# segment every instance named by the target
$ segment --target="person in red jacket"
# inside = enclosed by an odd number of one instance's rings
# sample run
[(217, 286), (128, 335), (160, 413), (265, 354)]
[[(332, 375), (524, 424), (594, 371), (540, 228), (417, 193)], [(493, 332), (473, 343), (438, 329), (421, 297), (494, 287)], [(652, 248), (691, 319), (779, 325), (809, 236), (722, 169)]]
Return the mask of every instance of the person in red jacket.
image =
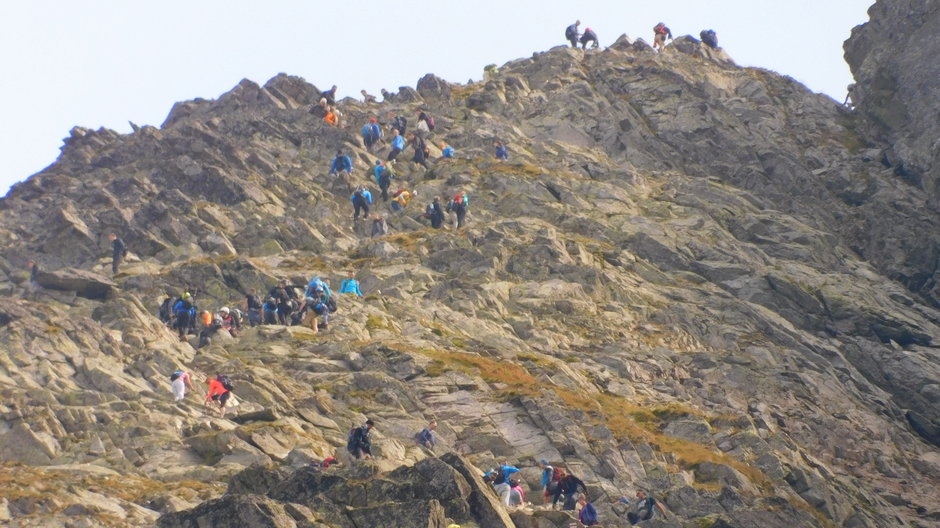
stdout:
[(206, 396), (204, 404), (209, 406), (211, 401), (218, 401), (220, 409), (220, 417), (224, 417), (225, 413), (226, 404), (231, 396), (231, 392), (230, 388), (226, 388), (226, 385), (232, 387), (226, 376), (220, 375), (213, 379), (208, 377), (209, 390)]

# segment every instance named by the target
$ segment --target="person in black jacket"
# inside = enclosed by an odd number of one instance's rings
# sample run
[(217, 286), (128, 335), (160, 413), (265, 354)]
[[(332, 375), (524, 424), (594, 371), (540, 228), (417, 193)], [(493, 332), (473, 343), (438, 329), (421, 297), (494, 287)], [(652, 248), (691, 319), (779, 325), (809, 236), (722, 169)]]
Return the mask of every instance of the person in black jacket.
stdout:
[(579, 479), (573, 475), (568, 474), (564, 469), (560, 470), (562, 474), (558, 481), (552, 504), (554, 508), (561, 496), (564, 495), (563, 510), (573, 511), (576, 507), (576, 497), (579, 486), (582, 489), (584, 494), (587, 495), (588, 491), (584, 483)]
[(328, 105), (336, 105), (336, 98), (335, 100), (337, 90), (337, 86), (333, 85), (331, 89), (326, 91), (321, 92), (320, 97), (326, 99)]
[(108, 237), (112, 245), (113, 256), (112, 265), (112, 273), (117, 274), (120, 263), (121, 264), (127, 253), (127, 249), (125, 244), (122, 239), (112, 232)]
[(592, 48), (598, 48), (599, 46), (598, 38), (595, 32), (590, 28), (586, 28), (584, 33), (580, 39), (583, 49), (587, 49), (587, 45), (589, 42), (593, 42)]
[(573, 48), (578, 48), (579, 30), (580, 20), (577, 20), (575, 23), (567, 27), (565, 33), (565, 37), (571, 44)]
[(371, 449), (371, 430), (374, 426), (374, 422), (369, 418), (364, 425), (356, 428), (350, 432), (347, 445), (347, 449), (352, 456), (357, 459), (366, 458), (372, 458)]
[(432, 227), (439, 230), (442, 226), (445, 219), (445, 215), (440, 202), (440, 197), (435, 196), (432, 203), (428, 205), (427, 209), (425, 214), (430, 221)]

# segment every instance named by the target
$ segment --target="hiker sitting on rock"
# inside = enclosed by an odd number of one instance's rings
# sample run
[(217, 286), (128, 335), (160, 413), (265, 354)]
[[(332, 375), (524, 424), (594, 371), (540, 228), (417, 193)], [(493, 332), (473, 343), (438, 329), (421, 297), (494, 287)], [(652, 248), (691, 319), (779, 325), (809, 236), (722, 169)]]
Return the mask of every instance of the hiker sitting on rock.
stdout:
[(193, 390), (193, 388), (189, 374), (181, 370), (178, 370), (170, 376), (171, 386), (175, 401), (179, 402), (185, 398), (187, 386), (189, 390)]
[(454, 148), (442, 142), (440, 146), (442, 153), (442, 159), (452, 159), (456, 157), (456, 153)]
[(351, 158), (347, 155), (343, 154), (342, 150), (337, 150), (336, 155), (331, 165), (329, 175), (345, 172), (350, 176), (353, 166)]
[(417, 444), (430, 450), (433, 452), (435, 445), (435, 441), (433, 433), (437, 426), (437, 421), (431, 421), (425, 428), (416, 435), (415, 440)]
[(232, 337), (237, 337), (239, 329), (239, 325), (235, 318), (228, 307), (222, 307), (219, 311), (219, 315), (221, 318), (221, 327), (229, 332)]
[(660, 512), (664, 517), (666, 514), (666, 509), (654, 497), (648, 496), (644, 490), (637, 490), (636, 495), (638, 500), (635, 507), (635, 512), (628, 512), (628, 519), (633, 526), (640, 522), (652, 519), (655, 513), (654, 508)]
[(371, 431), (374, 426), (373, 420), (367, 419), (365, 425), (352, 429), (348, 435), (347, 448), (348, 452), (357, 460), (363, 458), (372, 459), (371, 446)]
[(209, 388), (203, 405), (210, 406), (212, 401), (219, 403), (220, 417), (224, 417), (225, 413), (226, 405), (230, 398), (233, 385), (227, 376), (221, 374), (214, 378), (206, 378)]
[(598, 38), (595, 32), (590, 28), (586, 28), (585, 32), (580, 38), (580, 43), (582, 44), (582, 48), (586, 50), (588, 42), (593, 42), (592, 49), (595, 49), (599, 47)]
[(211, 344), (211, 339), (218, 331), (222, 329), (222, 319), (218, 316), (214, 317), (207, 311), (202, 313), (202, 317), (209, 316), (203, 320), (203, 327), (200, 331), (196, 349), (205, 347)]
[(575, 510), (577, 490), (579, 486), (586, 495), (588, 491), (584, 483), (579, 479), (573, 475), (568, 474), (563, 468), (555, 492), (552, 505), (555, 509), (560, 497), (564, 496), (563, 510), (571, 511)]

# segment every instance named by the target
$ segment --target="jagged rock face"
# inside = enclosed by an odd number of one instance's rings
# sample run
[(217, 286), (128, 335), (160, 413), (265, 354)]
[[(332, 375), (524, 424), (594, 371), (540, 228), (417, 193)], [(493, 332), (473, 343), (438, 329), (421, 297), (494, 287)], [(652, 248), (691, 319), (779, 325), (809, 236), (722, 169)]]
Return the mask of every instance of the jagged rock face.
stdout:
[[(770, 71), (737, 68), (726, 55), (684, 37), (662, 54), (624, 37), (606, 51), (584, 52), (561, 47), (507, 64), (481, 82), (461, 87), (430, 75), (377, 106), (342, 100), (346, 127), (330, 127), (309, 111), (320, 91), (301, 79), (280, 74), (262, 87), (247, 80), (216, 100), (178, 103), (160, 129), (145, 126), (132, 134), (74, 129), (58, 162), (15, 188), (0, 203), (0, 291), (9, 296), (0, 307), (0, 400), (2, 461), (28, 465), (0, 470), (12, 493), (0, 503), (0, 519), (64, 526), (78, 514), (148, 527), (159, 512), (165, 526), (220, 524), (234, 515), (261, 526), (361, 526), (391, 519), (424, 527), (455, 519), (470, 526), (568, 526), (570, 516), (527, 507), (508, 519), (476, 477), (497, 462), (519, 463), (531, 502), (540, 503), (538, 458), (566, 466), (587, 483), (607, 527), (625, 524), (615, 498), (649, 487), (674, 513), (650, 526), (927, 526), (937, 521), (940, 431), (936, 243), (940, 219), (920, 190), (880, 162), (890, 145), (862, 139), (862, 118)], [(220, 334), (198, 351), (155, 318), (164, 291), (193, 290), (200, 310), (237, 305), (249, 287), (265, 291), (283, 276), (298, 285), (317, 275), (336, 286), (350, 268), (358, 273), (366, 298), (344, 296), (327, 333), (280, 325), (245, 329), (236, 340)], [(367, 224), (351, 222), (350, 196), (378, 156), (361, 148), (359, 126), (390, 111), (413, 119), (422, 108), (436, 117), (431, 157), (442, 140), (458, 149), (459, 157), (419, 170), (400, 157), (396, 186), (420, 191), (407, 213), (388, 216), (392, 234), (370, 239)], [(200, 382), (223, 371), (234, 379), (239, 406), (221, 420), (195, 401), (171, 402), (168, 375), (183, 365)], [(376, 419), (376, 463), (319, 475), (300, 467), (343, 451), (347, 431), (368, 416)], [(433, 195), (450, 196), (460, 189), (471, 196), (470, 224), (460, 231), (430, 229), (416, 218)], [(466, 459), (429, 457), (411, 438), (430, 418), (439, 420), (440, 452), (453, 451)], [(118, 232), (132, 251), (120, 274), (109, 279), (108, 231)], [(352, 176), (326, 174), (337, 148), (356, 160)], [(117, 490), (110, 474), (79, 472), (89, 466), (132, 476), (135, 484)], [(410, 485), (429, 467), (444, 480), (426, 490)], [(32, 288), (23, 264), (36, 257), (43, 271)], [(493, 160), (494, 139), (510, 145), (510, 162)], [(346, 493), (333, 496), (322, 486), (324, 475)], [(405, 521), (390, 512), (404, 508), (417, 515)], [(95, 503), (75, 491), (93, 487)]]
[(858, 109), (870, 123), (870, 133), (891, 142), (892, 152), (884, 161), (894, 167), (899, 176), (924, 189), (933, 208), (940, 206), (940, 85), (940, 64), (936, 59), (940, 51), (940, 3), (927, 0), (879, 0), (869, 9), (870, 21), (855, 28), (845, 46), (845, 57), (857, 82), (852, 94)]

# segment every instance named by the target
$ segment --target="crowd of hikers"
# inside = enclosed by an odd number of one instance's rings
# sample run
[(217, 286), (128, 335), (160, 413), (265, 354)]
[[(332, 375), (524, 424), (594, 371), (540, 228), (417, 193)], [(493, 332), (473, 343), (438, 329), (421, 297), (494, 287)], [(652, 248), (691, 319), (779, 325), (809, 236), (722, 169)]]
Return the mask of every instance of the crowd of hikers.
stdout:
[[(590, 28), (586, 27), (583, 33), (580, 32), (580, 20), (576, 20), (574, 23), (568, 26), (565, 31), (565, 39), (576, 49), (580, 43), (582, 49), (588, 49), (588, 43), (592, 44), (591, 49), (599, 47), (597, 34)], [(673, 36), (671, 30), (663, 22), (659, 22), (653, 28), (653, 50), (662, 51), (665, 49), (667, 39), (673, 41)], [(702, 42), (712, 49), (718, 49), (717, 35), (715, 31), (711, 29), (707, 29), (700, 32), (700, 38)]]

